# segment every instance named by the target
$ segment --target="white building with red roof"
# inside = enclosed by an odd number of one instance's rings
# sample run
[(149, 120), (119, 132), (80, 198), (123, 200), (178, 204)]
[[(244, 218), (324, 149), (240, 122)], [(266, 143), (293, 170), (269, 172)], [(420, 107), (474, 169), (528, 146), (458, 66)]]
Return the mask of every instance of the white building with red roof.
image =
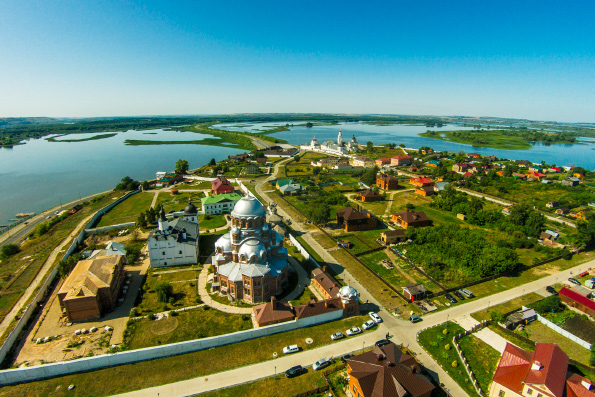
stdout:
[(569, 358), (566, 353), (555, 344), (551, 343), (537, 343), (534, 353), (528, 352), (508, 342), (499, 362), (490, 386), (489, 397), (595, 397), (595, 388), (590, 380), (579, 375), (568, 371)]

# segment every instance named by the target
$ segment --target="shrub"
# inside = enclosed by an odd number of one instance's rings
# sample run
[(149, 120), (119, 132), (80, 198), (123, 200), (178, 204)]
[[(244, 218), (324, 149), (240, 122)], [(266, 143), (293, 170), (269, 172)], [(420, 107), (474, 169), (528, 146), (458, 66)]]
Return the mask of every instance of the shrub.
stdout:
[(5, 244), (0, 250), (0, 259), (4, 259), (14, 255), (18, 253), (20, 251), (19, 247), (15, 244)]
[(159, 302), (164, 302), (164, 303), (168, 302), (171, 297), (173, 297), (173, 289), (172, 285), (168, 282), (161, 282), (156, 285), (155, 290), (157, 294)]
[(154, 320), (156, 319), (156, 315), (152, 313), (148, 315), (148, 319), (150, 320)]
[(552, 295), (540, 301), (538, 301), (528, 305), (528, 307), (535, 309), (539, 314), (544, 314), (555, 311), (559, 308), (560, 304), (560, 298), (556, 295)]
[(459, 365), (457, 360), (454, 360), (451, 365), (452, 365), (453, 368), (459, 367), (457, 366)]
[(448, 333), (448, 330), (446, 328), (441, 332), (445, 335), (449, 334)]
[(170, 311), (169, 315), (173, 317), (177, 316), (180, 314), (176, 311), (172, 310), (173, 311)]
[(137, 308), (133, 307), (130, 312), (130, 316), (134, 317), (138, 316), (138, 313)]
[(243, 316), (242, 314), (242, 319), (243, 321), (247, 321), (251, 319), (251, 316), (248, 314), (244, 314)]
[(490, 320), (496, 323), (501, 323), (504, 321), (504, 317), (502, 313), (496, 310), (494, 310), (490, 312)]
[(444, 348), (444, 349), (448, 351), (449, 350), (451, 349), (451, 345), (450, 344), (446, 344)]

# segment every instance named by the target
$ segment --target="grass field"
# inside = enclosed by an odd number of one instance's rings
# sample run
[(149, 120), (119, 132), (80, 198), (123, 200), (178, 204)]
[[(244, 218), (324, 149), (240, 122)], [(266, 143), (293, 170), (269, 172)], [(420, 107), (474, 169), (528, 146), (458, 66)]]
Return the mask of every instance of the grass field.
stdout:
[(100, 227), (123, 223), (130, 222), (135, 222), (137, 219), (139, 214), (149, 209), (154, 196), (154, 194), (150, 192), (140, 192), (128, 198), (116, 206), (111, 210), (102, 216), (100, 221), (96, 227)]
[[(474, 132), (473, 135), (480, 136), (481, 141), (473, 141), (474, 146), (494, 148), (496, 149), (519, 150), (523, 150), (531, 148), (531, 145), (519, 136), (507, 136), (496, 130), (489, 131)], [(430, 131), (418, 134), (423, 137), (440, 140), (448, 141), (452, 142), (470, 144), (469, 140), (465, 138), (460, 138), (454, 135), (454, 131)]]
[[(144, 319), (135, 322), (131, 327), (132, 335), (128, 347), (130, 350), (203, 338), (235, 332), (253, 328), (250, 316), (235, 315), (221, 312), (216, 310), (203, 307), (184, 312), (180, 312), (178, 316), (172, 316), (168, 319), (155, 321), (156, 320)], [(178, 324), (171, 332), (164, 334), (160, 334), (162, 332), (159, 322), (171, 322), (167, 326), (167, 330), (171, 329), (170, 324)]]
[(458, 342), (460, 347), (481, 389), (486, 393), (487, 393), (499, 360), (501, 356), (499, 352), (472, 334), (461, 338)]
[(198, 217), (200, 230), (206, 232), (206, 231), (225, 226), (227, 224), (226, 215), (221, 214), (219, 215), (201, 215)]
[[(452, 343), (452, 339), (455, 334), (464, 332), (463, 328), (451, 322), (421, 331), (418, 335), (418, 342), (450, 376), (454, 380), (471, 396), (477, 395), (473, 387), (470, 379), (465, 371), (456, 351)], [(458, 363), (456, 368), (451, 365), (454, 362)], [(444, 349), (446, 345), (450, 346), (449, 350)], [(447, 334), (442, 333), (446, 328)]]
[[(328, 323), (248, 341), (183, 355), (125, 365), (83, 373), (70, 375), (12, 386), (2, 387), (2, 397), (43, 396), (104, 396), (136, 390), (206, 375), (245, 365), (271, 360), (273, 352), (281, 353), (283, 346), (297, 344), (305, 350), (309, 350), (332, 343), (329, 335), (339, 330), (343, 331), (356, 325), (360, 325), (368, 316), (356, 316)], [(312, 338), (314, 342), (310, 346), (304, 342), (304, 338)], [(76, 388), (72, 391), (66, 390), (69, 384), (75, 384)]]
[[(137, 307), (138, 315), (145, 315), (170, 310), (173, 308), (178, 308), (196, 305), (198, 296), (197, 289), (197, 285), (198, 269), (188, 271), (162, 274), (156, 273), (147, 276), (143, 289), (141, 302)], [(169, 282), (173, 288), (173, 302), (169, 303), (165, 303), (159, 302), (155, 291), (156, 285), (161, 282)]]
[(487, 309), (476, 312), (472, 314), (472, 317), (481, 322), (482, 321), (490, 319), (490, 312), (494, 312), (506, 313), (513, 310), (518, 309), (529, 304), (539, 300), (541, 300), (545, 297), (533, 292), (516, 298), (498, 305), (489, 307), (489, 312)]
[(191, 199), (193, 204), (200, 209), (201, 207), (201, 198), (204, 197), (204, 193), (198, 191), (195, 193), (186, 192), (176, 195), (171, 195), (170, 193), (164, 192), (159, 193), (156, 203), (156, 207), (162, 204), (166, 213), (172, 210), (178, 211), (182, 210), (188, 203), (189, 199)]

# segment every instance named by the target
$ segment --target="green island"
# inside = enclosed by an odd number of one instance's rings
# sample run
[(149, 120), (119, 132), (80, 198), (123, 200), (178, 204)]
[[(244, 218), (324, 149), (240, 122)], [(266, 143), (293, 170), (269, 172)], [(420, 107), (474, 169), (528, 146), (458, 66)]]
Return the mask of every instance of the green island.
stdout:
[(481, 129), (470, 131), (427, 131), (418, 135), (420, 136), (440, 140), (473, 145), (473, 146), (512, 150), (523, 150), (531, 148), (531, 142), (554, 143), (565, 143), (572, 144), (576, 143), (576, 134), (568, 132), (543, 132), (531, 130), (508, 130), (504, 129), (492, 130), (485, 130)]
[(49, 142), (80, 142), (96, 140), (109, 138), (117, 135), (117, 133), (107, 133), (105, 134), (100, 134), (85, 138), (79, 139), (61, 139), (63, 140), (54, 139), (60, 137), (70, 135), (68, 134), (63, 134), (51, 137), (45, 139)]

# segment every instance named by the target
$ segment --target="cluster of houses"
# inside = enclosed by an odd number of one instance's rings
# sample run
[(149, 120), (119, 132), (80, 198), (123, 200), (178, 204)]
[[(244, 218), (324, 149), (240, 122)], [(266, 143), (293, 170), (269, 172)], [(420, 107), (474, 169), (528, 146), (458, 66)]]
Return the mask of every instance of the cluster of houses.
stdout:
[(297, 183), (291, 178), (286, 178), (284, 179), (280, 179), (275, 181), (271, 181), (271, 183), (279, 192), (282, 196), (302, 194), (307, 188)]

